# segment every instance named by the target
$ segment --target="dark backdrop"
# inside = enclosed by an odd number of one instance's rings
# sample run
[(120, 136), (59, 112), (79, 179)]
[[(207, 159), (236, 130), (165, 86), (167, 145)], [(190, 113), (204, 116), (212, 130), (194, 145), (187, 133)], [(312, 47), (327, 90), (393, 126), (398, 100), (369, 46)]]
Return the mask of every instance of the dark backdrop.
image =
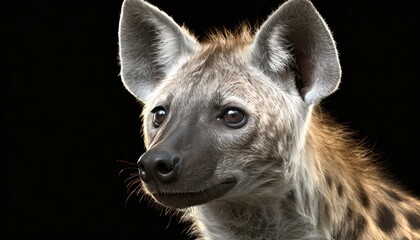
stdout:
[[(123, 181), (130, 172), (119, 177), (118, 172), (125, 164), (118, 164), (116, 160), (136, 161), (143, 151), (139, 116), (142, 106), (122, 87), (117, 60), (117, 31), (121, 0), (77, 0), (65, 1), (1, 0), (0, 5), (0, 59), (1, 135), (4, 139), (0, 150), (0, 239), (185, 239), (185, 226), (179, 225), (176, 217), (159, 216), (164, 214), (136, 196), (128, 198)], [(323, 103), (324, 107), (341, 122), (350, 125), (359, 135), (376, 148), (389, 175), (420, 196), (419, 155), (419, 53), (419, 1), (376, 0), (356, 2), (352, 1), (314, 0), (315, 5), (327, 21), (337, 41), (343, 69), (341, 89)], [(225, 26), (231, 30), (246, 18), (252, 24), (263, 21), (269, 13), (279, 5), (280, 1), (249, 1), (229, 0), (195, 1), (153, 0), (152, 2), (174, 17), (177, 22), (184, 23), (197, 35), (202, 36), (208, 28)]]

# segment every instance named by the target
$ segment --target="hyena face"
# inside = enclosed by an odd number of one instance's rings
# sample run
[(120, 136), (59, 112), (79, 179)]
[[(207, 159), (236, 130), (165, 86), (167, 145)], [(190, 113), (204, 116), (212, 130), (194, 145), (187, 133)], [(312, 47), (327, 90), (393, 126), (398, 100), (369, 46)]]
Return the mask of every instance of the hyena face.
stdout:
[[(300, 97), (288, 96), (273, 84), (264, 81), (245, 63), (240, 61), (242, 52), (229, 53), (231, 60), (222, 54), (212, 53), (198, 53), (171, 75), (165, 81), (153, 94), (150, 101), (145, 103), (144, 116), (147, 151), (139, 160), (141, 176), (146, 188), (159, 202), (172, 207), (184, 207), (204, 203), (219, 197), (229, 191), (224, 197), (242, 196), (262, 187), (254, 184), (265, 185), (275, 177), (281, 177), (280, 171), (282, 163), (279, 159), (280, 154), (285, 154), (290, 150), (287, 144), (293, 137), (288, 126), (296, 124), (291, 117), (286, 102)], [(214, 63), (207, 63), (210, 57)], [(268, 102), (266, 95), (272, 96)], [(282, 135), (273, 134), (281, 131)], [(266, 143), (275, 142), (283, 145)], [(274, 121), (279, 121), (280, 125)]]
[(120, 27), (120, 51), (123, 81), (128, 90), (145, 104), (143, 115), (145, 139), (147, 150), (138, 161), (139, 171), (145, 190), (155, 199), (163, 205), (174, 208), (183, 208), (206, 203), (213, 200), (241, 198), (243, 202), (265, 194), (269, 195), (270, 184), (283, 182), (286, 191), (287, 183), (285, 168), (290, 154), (298, 149), (304, 135), (305, 124), (312, 105), (333, 92), (337, 87), (340, 77), (340, 68), (334, 43), (325, 24), (311, 4), (307, 1), (295, 0), (287, 2), (266, 21), (253, 37), (245, 31), (237, 36), (212, 37), (207, 43), (201, 44), (165, 14), (142, 0), (125, 0), (123, 8)]

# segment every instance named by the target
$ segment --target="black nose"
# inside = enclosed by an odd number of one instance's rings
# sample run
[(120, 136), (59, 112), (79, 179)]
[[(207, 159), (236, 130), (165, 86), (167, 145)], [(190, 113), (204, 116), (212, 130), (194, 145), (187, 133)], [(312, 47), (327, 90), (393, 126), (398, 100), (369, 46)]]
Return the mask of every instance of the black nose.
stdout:
[(174, 156), (169, 153), (165, 151), (158, 151), (156, 152), (147, 152), (140, 157), (137, 164), (139, 168), (140, 178), (145, 182), (149, 182), (154, 179), (161, 183), (169, 183), (175, 181), (179, 173), (180, 165), (180, 159), (178, 156)]

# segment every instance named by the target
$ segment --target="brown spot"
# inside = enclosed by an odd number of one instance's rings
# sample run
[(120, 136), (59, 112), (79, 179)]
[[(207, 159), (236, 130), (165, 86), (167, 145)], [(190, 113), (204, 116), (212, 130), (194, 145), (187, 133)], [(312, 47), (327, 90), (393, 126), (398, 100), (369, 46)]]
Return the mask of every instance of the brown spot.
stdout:
[(360, 186), (359, 191), (359, 199), (363, 207), (368, 208), (369, 208), (370, 204), (370, 200), (364, 188), (360, 185), (358, 186)]
[(321, 210), (323, 210), (324, 216), (320, 216), (321, 218), (324, 217), (326, 219), (330, 219), (331, 217), (329, 205), (325, 202), (323, 205), (325, 207)]
[(379, 228), (384, 232), (387, 233), (391, 233), (394, 229), (396, 226), (396, 221), (394, 213), (385, 205), (380, 203), (377, 209), (377, 214), (376, 223)]
[(351, 219), (353, 215), (353, 210), (349, 207), (347, 207), (347, 211), (346, 214), (348, 219)]
[(295, 193), (292, 191), (290, 191), (287, 195), (287, 199), (293, 202), (295, 202)]
[(417, 213), (407, 212), (405, 215), (405, 216), (411, 227), (412, 228), (416, 230), (420, 229), (420, 215), (416, 214)]
[(332, 185), (332, 180), (330, 175), (326, 174), (325, 176), (328, 187), (330, 187), (331, 189)]
[(343, 186), (340, 182), (337, 187), (337, 192), (339, 197), (342, 197), (343, 195)]
[(356, 213), (349, 207), (348, 206), (346, 214), (346, 218), (343, 219), (343, 224), (341, 228), (333, 235), (333, 239), (350, 239), (354, 240), (359, 239), (366, 228), (366, 220), (364, 216), (360, 214)]
[(387, 194), (388, 196), (397, 201), (402, 201), (402, 199), (398, 194), (393, 191), (388, 189), (384, 189), (384, 190)]
[(361, 215), (357, 215), (354, 220), (354, 228), (349, 237), (345, 239), (359, 239), (359, 238), (361, 234), (365, 230), (366, 226), (366, 221), (365, 217)]
[(340, 229), (338, 231), (333, 234), (332, 238), (335, 239), (344, 239), (342, 238), (343, 232), (343, 231), (344, 230)]

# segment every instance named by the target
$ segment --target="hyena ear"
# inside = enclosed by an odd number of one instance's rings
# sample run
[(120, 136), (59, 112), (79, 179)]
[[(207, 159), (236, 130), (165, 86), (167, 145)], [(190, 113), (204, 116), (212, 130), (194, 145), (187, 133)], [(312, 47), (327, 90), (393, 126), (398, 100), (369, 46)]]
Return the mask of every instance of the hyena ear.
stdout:
[(335, 43), (329, 30), (326, 24), (312, 4), (312, 3), (306, 0), (290, 0), (284, 4), (270, 16), (257, 33), (252, 48), (252, 60), (254, 64), (267, 73), (276, 75), (289, 68), (293, 62), (296, 73), (296, 86), (304, 101), (309, 104), (313, 104), (318, 102), (335, 91), (337, 89), (341, 76), (341, 70)]
[(121, 68), (121, 74), (124, 85), (132, 94), (142, 101), (145, 101), (151, 92), (157, 87), (168, 70), (197, 48), (198, 42), (185, 30), (175, 23), (173, 19), (166, 14), (150, 4), (142, 0), (125, 0), (122, 7), (119, 30), (119, 40)]

